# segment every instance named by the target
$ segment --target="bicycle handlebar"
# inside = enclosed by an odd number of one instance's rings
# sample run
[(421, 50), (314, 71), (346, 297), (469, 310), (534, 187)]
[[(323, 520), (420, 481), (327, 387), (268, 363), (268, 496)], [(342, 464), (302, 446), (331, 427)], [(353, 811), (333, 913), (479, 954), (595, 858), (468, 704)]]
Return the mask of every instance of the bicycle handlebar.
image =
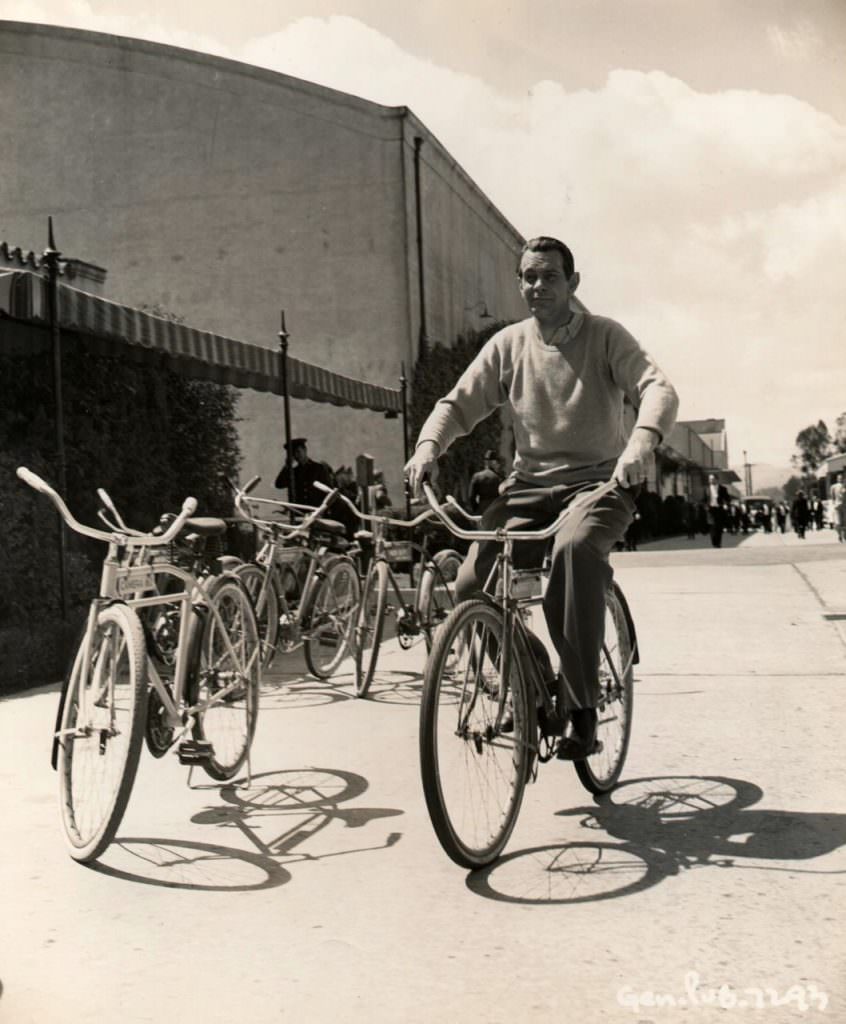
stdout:
[[(345, 503), (362, 521), (379, 522), (386, 525), (411, 529), (434, 516), (433, 510), (427, 509), (411, 520), (402, 520), (375, 513), (364, 513), (345, 495), (335, 488), (337, 492), (336, 497)], [(334, 494), (335, 492), (317, 480), (313, 485), (319, 490)]]
[[(449, 530), (457, 537), (468, 540), (494, 540), (501, 543), (507, 540), (525, 540), (536, 541), (548, 539), (558, 531), (573, 508), (578, 506), (579, 498), (584, 494), (592, 493), (598, 487), (605, 486), (604, 482), (581, 492), (567, 505), (553, 522), (545, 527), (533, 530), (509, 530), (503, 527), (492, 530), (464, 529), (454, 522), (435, 495), (428, 480), (424, 480), (422, 484), (423, 490), (431, 509)], [(447, 502), (460, 508), (453, 498), (447, 498)]]
[(171, 542), (196, 510), (198, 502), (192, 497), (186, 498), (180, 512), (166, 532), (160, 535), (132, 533), (124, 534), (118, 529), (107, 532), (87, 526), (78, 522), (68, 509), (64, 501), (56, 491), (39, 476), (22, 465), (17, 470), (17, 476), (25, 483), (48, 498), (54, 505), (69, 528), (82, 535), (108, 543), (119, 542), (128, 547), (162, 546)]
[(303, 512), (304, 518), (300, 523), (292, 524), (264, 520), (252, 514), (245, 506), (245, 499), (249, 491), (262, 479), (256, 475), (242, 488), (230, 481), (235, 491), (235, 506), (241, 516), (261, 529), (283, 533), (286, 539), (306, 535), (309, 530), (324, 514), (336, 491), (330, 490), (329, 495), (317, 508), (265, 497), (256, 497), (250, 500), (275, 506), (285, 511)]
[(127, 534), (142, 535), (140, 531), (130, 529), (120, 515), (114, 503), (104, 488), (97, 488), (97, 494), (107, 511), (111, 513), (114, 518), (115, 523), (110, 522), (105, 516), (102, 510), (98, 513), (101, 519), (108, 526), (118, 532), (123, 532)]

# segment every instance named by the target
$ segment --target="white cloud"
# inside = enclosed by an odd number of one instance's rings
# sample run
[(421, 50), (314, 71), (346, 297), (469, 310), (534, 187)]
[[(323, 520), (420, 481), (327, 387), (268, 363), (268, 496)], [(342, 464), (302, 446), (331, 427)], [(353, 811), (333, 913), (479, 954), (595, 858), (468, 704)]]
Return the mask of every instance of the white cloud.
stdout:
[(767, 37), (771, 47), (780, 57), (797, 61), (806, 61), (821, 49), (823, 41), (819, 33), (811, 22), (806, 19), (802, 19), (792, 26), (788, 27), (777, 24), (773, 24), (767, 27)]
[[(786, 462), (798, 429), (840, 403), (846, 371), (846, 302), (841, 280), (846, 226), (846, 127), (794, 97), (741, 90), (704, 93), (661, 71), (614, 70), (600, 88), (568, 91), (565, 82), (543, 81), (525, 95), (506, 95), (481, 80), (408, 54), (391, 40), (350, 17), (306, 18), (228, 54), (221, 43), (167, 31), (146, 16), (96, 19), (87, 3), (76, 0), (63, 9), (80, 25), (220, 53), (346, 91), (383, 104), (410, 106), (524, 235), (558, 232), (572, 244), (583, 275), (583, 297), (589, 306), (629, 323), (678, 383), (684, 417), (726, 416), (734, 448), (747, 447), (758, 461)], [(770, 43), (793, 58), (809, 53), (816, 44), (812, 30), (801, 26), (771, 28)]]

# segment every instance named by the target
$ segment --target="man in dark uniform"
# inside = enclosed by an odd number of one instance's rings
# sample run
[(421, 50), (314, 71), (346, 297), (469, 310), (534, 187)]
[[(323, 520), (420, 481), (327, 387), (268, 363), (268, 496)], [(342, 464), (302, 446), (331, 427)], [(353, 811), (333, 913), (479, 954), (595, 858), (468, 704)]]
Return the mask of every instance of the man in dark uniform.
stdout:
[(713, 547), (721, 548), (723, 530), (725, 526), (725, 516), (730, 504), (730, 499), (727, 488), (719, 482), (716, 473), (709, 473), (706, 494), (711, 542)]
[(289, 500), (300, 504), (318, 507), (327, 496), (314, 485), (318, 482), (330, 487), (334, 486), (333, 473), (326, 463), (314, 461), (307, 454), (307, 438), (296, 438), (291, 441), (291, 451), (294, 462), (293, 473), (293, 494), (291, 490), (291, 472), (287, 461), (278, 474), (275, 483), (276, 488), (289, 490)]
[(484, 459), (485, 468), (474, 474), (471, 478), (468, 501), (468, 507), (471, 514), (476, 515), (482, 515), (490, 504), (499, 494), (499, 488), (503, 480), (498, 454), (495, 450), (490, 449), (485, 452)]

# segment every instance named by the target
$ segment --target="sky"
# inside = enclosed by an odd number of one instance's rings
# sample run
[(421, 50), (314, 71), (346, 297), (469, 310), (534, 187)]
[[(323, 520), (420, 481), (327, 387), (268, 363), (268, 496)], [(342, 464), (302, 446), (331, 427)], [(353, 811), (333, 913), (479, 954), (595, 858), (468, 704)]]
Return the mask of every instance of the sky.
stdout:
[(730, 461), (788, 467), (798, 430), (823, 418), (831, 429), (846, 407), (846, 146), (846, 0), (515, 0), (420, 0), (412, 6), (389, 0), (255, 0), (240, 4), (210, 0), (0, 0), (0, 18), (56, 24), (164, 42), (276, 70), (382, 103), (411, 107), (522, 235), (554, 234), (571, 245), (582, 280), (579, 295), (590, 309), (623, 322), (654, 356), (680, 392), (682, 419), (726, 418)]

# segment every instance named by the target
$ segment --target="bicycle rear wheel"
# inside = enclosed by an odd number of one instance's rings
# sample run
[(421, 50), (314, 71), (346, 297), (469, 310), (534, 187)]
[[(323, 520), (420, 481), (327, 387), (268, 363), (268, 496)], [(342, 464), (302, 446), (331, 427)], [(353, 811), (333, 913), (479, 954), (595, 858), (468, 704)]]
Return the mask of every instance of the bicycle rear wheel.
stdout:
[(439, 628), (426, 666), (421, 707), (420, 734), (421, 774), (426, 803), (438, 840), (451, 859), (463, 867), (476, 868), (492, 863), (502, 851), (516, 822), (531, 764), (531, 748), (536, 732), (534, 700), (528, 700), (516, 650), (512, 649), (507, 679), (502, 676), (503, 613), (482, 599), (460, 603)]
[(352, 560), (344, 556), (338, 556), (329, 565), (323, 578), (314, 590), (314, 595), (310, 608), (304, 610), (303, 618), (308, 630), (304, 645), (305, 660), (309, 671), (319, 679), (328, 679), (341, 662), (351, 642), (360, 598), (360, 584), (358, 575)]
[(448, 615), (455, 605), (455, 581), (462, 562), (461, 556), (454, 549), (446, 549), (436, 553), (422, 572), (416, 597), (418, 616), (425, 639), (427, 650), (431, 650), (435, 629)]
[(277, 591), (277, 583), (274, 570), (252, 563), (247, 563), (236, 567), (233, 571), (245, 587), (253, 603), (257, 622), (261, 647), (261, 664), (263, 668), (269, 667), (275, 655), (279, 626), (279, 599)]
[(362, 698), (366, 696), (372, 681), (378, 659), (386, 611), (389, 567), (383, 560), (377, 560), (370, 565), (360, 600), (355, 633), (355, 694)]
[(232, 778), (246, 759), (255, 731), (258, 713), (261, 666), (261, 650), (258, 625), (252, 603), (246, 589), (237, 577), (226, 574), (210, 582), (206, 596), (208, 607), (203, 629), (196, 680), (191, 701), (206, 708), (197, 712), (193, 733), (195, 739), (211, 743), (212, 751), (202, 766), (212, 778), (221, 781)]
[(102, 609), (97, 615), (89, 650), (87, 672), (85, 665), (85, 634), (77, 651), (59, 725), (57, 766), (59, 774), (61, 815), (72, 858), (83, 863), (96, 859), (111, 843), (123, 817), (134, 782), (143, 743), (146, 714), (146, 657), (143, 630), (136, 613), (126, 605), (114, 604)]
[(574, 767), (581, 782), (590, 793), (599, 794), (607, 792), (615, 786), (623, 769), (630, 739), (633, 701), (633, 674), (632, 659), (633, 645), (623, 607), (614, 587), (610, 587), (606, 594), (605, 637), (601, 654), (599, 675), (600, 693), (597, 736), (602, 745), (597, 753), (582, 761), (574, 762)]

